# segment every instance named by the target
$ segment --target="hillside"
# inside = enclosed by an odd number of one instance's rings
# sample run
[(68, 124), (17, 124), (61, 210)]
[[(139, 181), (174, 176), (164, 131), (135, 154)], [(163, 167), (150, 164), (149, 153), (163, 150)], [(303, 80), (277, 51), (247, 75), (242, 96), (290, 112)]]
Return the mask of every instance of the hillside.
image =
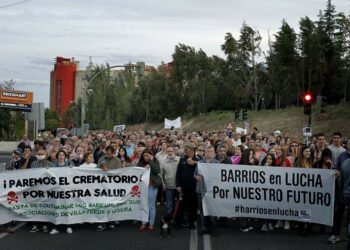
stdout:
[[(302, 128), (306, 126), (308, 122), (308, 116), (304, 115), (302, 107), (291, 107), (286, 109), (276, 110), (270, 110), (254, 112), (255, 111), (248, 111), (248, 120), (251, 127), (257, 127), (260, 131), (267, 132), (271, 132), (275, 130), (286, 131), (290, 132), (292, 134), (300, 136), (302, 135)], [(324, 132), (328, 138), (330, 137), (334, 131), (341, 131), (346, 137), (350, 137), (350, 103), (343, 103), (335, 106), (328, 106), (326, 109), (326, 113), (317, 119), (313, 117), (313, 133)], [(239, 122), (235, 124), (233, 121), (234, 113), (227, 111), (222, 112), (212, 112), (207, 114), (194, 117), (190, 117), (185, 115), (182, 119), (183, 127), (183, 131), (189, 131), (206, 130), (210, 131), (224, 129), (230, 121), (232, 124), (240, 127), (244, 127), (244, 122)], [(157, 131), (163, 128), (163, 123), (153, 124), (148, 126), (148, 130), (153, 130)], [(144, 124), (139, 124), (137, 125), (130, 125), (126, 128), (130, 130), (144, 129)]]

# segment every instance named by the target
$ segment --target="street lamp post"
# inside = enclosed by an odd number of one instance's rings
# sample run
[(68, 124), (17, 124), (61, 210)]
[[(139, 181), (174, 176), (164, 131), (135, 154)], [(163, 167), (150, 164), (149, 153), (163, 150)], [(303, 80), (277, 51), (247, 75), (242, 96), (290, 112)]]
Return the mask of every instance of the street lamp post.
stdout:
[(85, 102), (86, 94), (89, 89), (87, 89), (95, 78), (106, 71), (113, 68), (120, 68), (137, 67), (141, 67), (141, 65), (114, 65), (116, 66), (111, 66), (104, 69), (93, 74), (91, 78), (88, 81), (85, 87), (83, 82), (82, 89), (82, 94), (81, 119), (81, 135), (84, 135), (84, 124), (86, 113), (85, 106)]

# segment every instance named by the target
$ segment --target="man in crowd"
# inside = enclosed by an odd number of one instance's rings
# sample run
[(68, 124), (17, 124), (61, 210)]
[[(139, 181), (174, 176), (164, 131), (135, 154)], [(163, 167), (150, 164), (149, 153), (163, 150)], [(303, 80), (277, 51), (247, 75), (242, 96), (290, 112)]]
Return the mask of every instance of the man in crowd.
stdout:
[[(342, 224), (343, 217), (346, 205), (340, 194), (342, 191), (341, 183), (342, 175), (339, 176), (336, 181), (335, 200), (335, 204), (333, 221), (333, 225), (331, 235), (328, 240), (329, 244), (334, 244), (340, 241), (340, 237)], [(341, 171), (342, 166), (344, 162), (350, 158), (350, 139), (348, 139), (347, 142), (347, 150), (339, 154), (336, 164), (336, 168)], [(344, 169), (345, 173), (347, 173), (347, 169)]]
[(322, 152), (326, 147), (327, 146), (326, 143), (325, 135), (323, 133), (319, 133), (317, 136), (317, 143), (316, 143), (314, 151), (315, 157), (314, 156), (315, 161), (317, 161), (321, 159), (321, 156)]
[(180, 157), (175, 155), (174, 148), (171, 146), (167, 146), (166, 151), (167, 155), (164, 160), (160, 162), (160, 174), (163, 180), (165, 193), (166, 206), (166, 210), (168, 215), (172, 214), (174, 210), (175, 199), (176, 189), (176, 174), (178, 165), (180, 158)]
[(219, 146), (217, 152), (218, 150), (218, 154), (217, 159), (220, 163), (227, 164), (232, 164), (231, 160), (227, 157), (227, 149), (226, 144), (225, 146), (224, 144)]
[(332, 151), (332, 160), (335, 165), (339, 156), (342, 152), (346, 151), (341, 145), (342, 138), (342, 134), (339, 132), (335, 132), (333, 135), (333, 139), (332, 144), (327, 147)]
[[(340, 181), (341, 191), (341, 195), (344, 200), (345, 204), (347, 208), (347, 215), (349, 219), (350, 217), (350, 158), (348, 158), (341, 164), (340, 173)], [(347, 236), (346, 234), (347, 242), (347, 250), (350, 250), (350, 221), (348, 218), (347, 223)], [(349, 146), (349, 142), (350, 140), (348, 140), (348, 148)]]
[(29, 146), (25, 146), (23, 154), (21, 158), (20, 159), (20, 168), (23, 169), (27, 169), (31, 168), (32, 163), (38, 159), (36, 157), (32, 155), (32, 148)]
[[(198, 172), (198, 166), (193, 177), (197, 180), (197, 184), (196, 191), (198, 195), (198, 205), (200, 209), (201, 221), (202, 226), (201, 229), (201, 234), (212, 234), (214, 233), (215, 225), (215, 221), (214, 217), (209, 216), (205, 216), (203, 215), (202, 202), (202, 197), (206, 190), (202, 177)], [(215, 158), (215, 150), (214, 146), (210, 145), (205, 148), (205, 157), (198, 162), (202, 163), (220, 163), (220, 161)], [(221, 145), (218, 150), (220, 151), (225, 146)]]
[(121, 168), (121, 163), (120, 159), (115, 156), (115, 149), (111, 146), (107, 146), (105, 151), (105, 155), (100, 158), (98, 162), (98, 167), (105, 171)]
[(188, 221), (190, 230), (195, 228), (194, 222), (196, 221), (197, 213), (197, 204), (196, 185), (196, 181), (194, 178), (194, 173), (199, 159), (195, 155), (195, 146), (189, 142), (184, 144), (184, 157), (181, 158), (179, 162), (176, 174), (176, 190), (182, 195), (183, 199), (176, 221), (177, 228), (180, 228), (182, 226), (182, 222), (185, 211), (189, 210), (188, 211)]

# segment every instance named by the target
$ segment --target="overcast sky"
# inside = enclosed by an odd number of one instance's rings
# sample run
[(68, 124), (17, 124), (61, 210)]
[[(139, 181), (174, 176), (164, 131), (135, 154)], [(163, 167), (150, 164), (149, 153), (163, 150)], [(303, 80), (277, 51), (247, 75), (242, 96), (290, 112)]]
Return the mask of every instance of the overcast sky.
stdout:
[[(326, 0), (214, 0), (122, 0), (33, 0), (29, 1), (11, 0), (0, 0), (0, 82), (11, 79), (16, 80), (15, 89), (34, 91), (34, 102), (44, 102), (45, 106), (49, 106), (49, 89), (50, 73), (56, 56), (74, 57), (80, 62), (80, 67), (86, 67), (91, 55), (94, 64), (102, 64), (108, 62), (112, 64), (124, 64), (130, 62), (143, 61), (147, 64), (157, 66), (162, 61), (166, 62), (170, 61), (176, 44), (181, 43), (203, 49), (208, 55), (224, 56), (219, 46), (224, 43), (224, 37), (227, 32), (231, 32), (237, 38), (243, 21), (254, 28), (259, 30), (263, 37), (262, 48), (266, 51), (268, 33), (273, 34), (280, 28), (283, 17), (294, 29), (298, 30), (298, 20), (306, 15), (315, 20), (320, 9), (325, 9)], [(350, 8), (350, 1), (344, 0), (333, 0), (336, 10), (349, 14)], [(23, 3), (5, 7), (18, 2)]]

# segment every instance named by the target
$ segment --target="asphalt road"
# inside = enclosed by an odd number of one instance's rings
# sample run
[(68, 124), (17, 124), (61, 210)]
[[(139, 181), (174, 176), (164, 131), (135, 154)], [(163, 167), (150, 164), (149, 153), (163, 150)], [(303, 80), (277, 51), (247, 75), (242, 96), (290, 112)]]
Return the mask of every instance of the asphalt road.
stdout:
[[(23, 250), (35, 249), (36, 250), (57, 250), (61, 249), (70, 250), (121, 249), (137, 250), (142, 249), (163, 250), (161, 249), (171, 250), (188, 249), (193, 250), (200, 249), (209, 250), (213, 249), (224, 250), (240, 249), (241, 250), (306, 250), (339, 250), (347, 248), (343, 237), (343, 241), (334, 245), (327, 244), (328, 234), (320, 234), (316, 233), (307, 237), (299, 236), (296, 229), (292, 229), (288, 231), (279, 230), (263, 233), (257, 229), (247, 233), (240, 232), (238, 221), (229, 220), (225, 228), (220, 227), (214, 236), (205, 235), (205, 236), (198, 234), (196, 230), (183, 229), (176, 231), (172, 230), (170, 238), (160, 238), (159, 226), (156, 231), (151, 233), (147, 232), (139, 232), (136, 230), (138, 226), (130, 221), (124, 221), (120, 223), (115, 231), (111, 231), (95, 232), (95, 225), (89, 224), (74, 225), (74, 233), (70, 235), (63, 232), (56, 235), (51, 235), (42, 232), (32, 233), (29, 232), (30, 228), (29, 224), (25, 224), (13, 233), (9, 234), (0, 230), (0, 249)], [(162, 208), (158, 208), (158, 214), (161, 214)], [(253, 222), (257, 227), (260, 222)], [(318, 231), (317, 225), (313, 231)]]
[[(103, 250), (114, 249), (146, 250), (150, 249), (155, 250), (160, 250), (164, 249), (169, 250), (183, 250), (187, 249), (192, 250), (208, 250), (212, 249), (225, 250), (231, 250), (235, 249), (244, 250), (331, 250), (342, 250), (346, 248), (345, 235), (345, 224), (343, 228), (342, 242), (332, 245), (327, 244), (327, 240), (329, 236), (329, 227), (326, 231), (326, 234), (320, 234), (316, 233), (307, 237), (298, 235), (297, 230), (292, 228), (290, 231), (279, 230), (275, 230), (271, 232), (263, 233), (259, 231), (259, 222), (253, 222), (256, 229), (248, 233), (239, 232), (239, 223), (235, 220), (228, 220), (225, 227), (219, 227), (215, 236), (201, 235), (195, 230), (183, 229), (177, 231), (172, 230), (170, 238), (160, 238), (160, 233), (158, 223), (156, 223), (157, 228), (155, 232), (150, 233), (137, 231), (138, 225), (128, 221), (121, 221), (116, 231), (95, 232), (95, 225), (87, 224), (74, 225), (74, 234), (70, 235), (63, 232), (56, 235), (50, 235), (42, 232), (34, 233), (29, 233), (30, 227), (29, 223), (17, 223), (15, 229), (18, 229), (14, 233), (8, 234), (0, 225), (0, 250), (48, 250), (58, 250), (62, 249), (69, 250), (92, 250), (99, 249)], [(5, 162), (9, 163), (11, 157), (11, 153), (0, 153), (0, 163)], [(158, 206), (157, 219), (159, 223), (163, 208)], [(314, 225), (314, 231), (318, 233), (318, 227)]]

